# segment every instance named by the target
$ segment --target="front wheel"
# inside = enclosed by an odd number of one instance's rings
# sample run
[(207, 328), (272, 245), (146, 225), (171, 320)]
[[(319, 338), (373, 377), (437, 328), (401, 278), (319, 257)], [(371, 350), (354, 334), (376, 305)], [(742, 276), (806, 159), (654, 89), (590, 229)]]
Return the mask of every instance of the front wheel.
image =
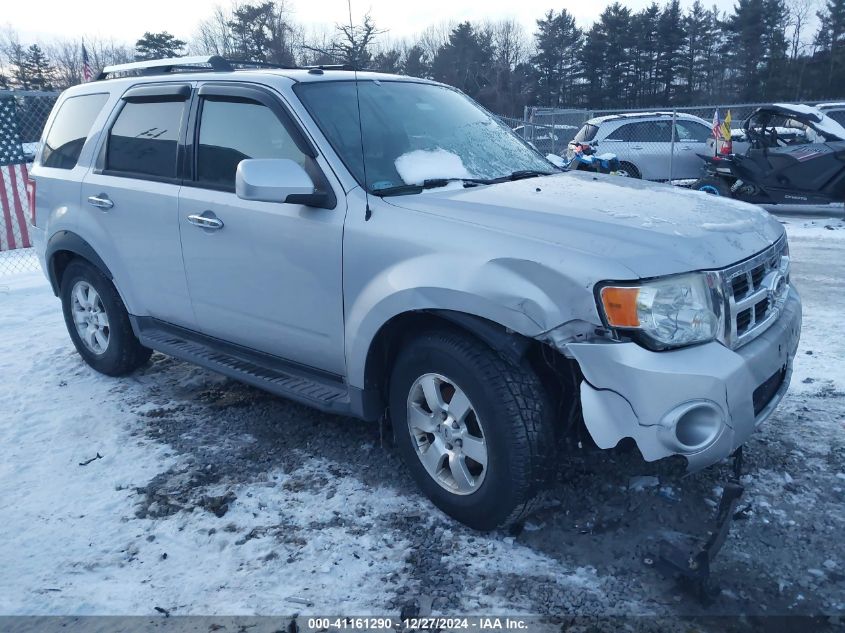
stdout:
[(398, 449), (420, 488), (441, 510), (470, 527), (481, 530), (490, 530), (517, 522), (528, 514), (546, 479), (549, 451), (553, 444), (545, 393), (539, 379), (529, 367), (505, 359), (483, 343), (458, 331), (438, 330), (420, 335), (401, 351), (394, 365), (390, 383), (390, 413)]
[(730, 188), (723, 179), (713, 176), (707, 176), (696, 181), (691, 188), (712, 195), (728, 197), (732, 197)]

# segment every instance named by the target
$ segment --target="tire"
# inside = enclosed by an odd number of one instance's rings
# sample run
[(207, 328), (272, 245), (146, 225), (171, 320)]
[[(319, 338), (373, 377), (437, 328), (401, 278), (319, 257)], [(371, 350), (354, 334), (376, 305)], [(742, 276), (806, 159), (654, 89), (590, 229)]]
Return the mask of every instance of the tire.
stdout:
[(712, 176), (708, 176), (698, 180), (692, 185), (692, 189), (704, 192), (713, 195), (727, 197), (732, 197), (730, 188), (723, 179)]
[[(506, 359), (478, 340), (462, 332), (443, 329), (421, 334), (402, 349), (393, 365), (389, 390), (390, 415), (398, 449), (417, 484), (436, 506), (453, 518), (474, 529), (489, 530), (519, 522), (530, 513), (548, 478), (551, 451), (554, 441), (549, 415), (552, 407), (538, 377), (530, 368)], [(427, 404), (433, 387), (444, 402), (447, 413)], [(439, 458), (440, 477), (430, 473)], [(479, 436), (483, 441), (483, 461), (480, 454)], [(455, 429), (456, 420), (452, 416), (460, 416), (460, 428)], [(409, 416), (418, 426), (412, 431)], [(425, 425), (430, 432), (420, 432)]]
[(126, 309), (112, 282), (95, 267), (86, 261), (76, 258), (67, 267), (62, 277), (60, 293), (65, 321), (70, 336), (78, 352), (87, 364), (99, 372), (111, 376), (120, 376), (130, 373), (148, 361), (153, 351), (140, 344), (132, 329)]
[(642, 179), (641, 173), (637, 167), (633, 164), (624, 160), (623, 162), (620, 162), (619, 171), (625, 172), (626, 176), (630, 178), (637, 179)]

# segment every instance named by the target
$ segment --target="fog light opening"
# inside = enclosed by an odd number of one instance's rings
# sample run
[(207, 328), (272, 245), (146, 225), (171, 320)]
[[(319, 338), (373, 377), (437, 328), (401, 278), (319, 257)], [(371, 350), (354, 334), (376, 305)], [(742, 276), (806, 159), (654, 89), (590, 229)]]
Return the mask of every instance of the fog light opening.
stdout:
[(692, 406), (679, 416), (675, 425), (675, 437), (677, 441), (685, 450), (692, 451), (705, 447), (715, 440), (723, 423), (721, 411), (714, 406), (702, 403)]

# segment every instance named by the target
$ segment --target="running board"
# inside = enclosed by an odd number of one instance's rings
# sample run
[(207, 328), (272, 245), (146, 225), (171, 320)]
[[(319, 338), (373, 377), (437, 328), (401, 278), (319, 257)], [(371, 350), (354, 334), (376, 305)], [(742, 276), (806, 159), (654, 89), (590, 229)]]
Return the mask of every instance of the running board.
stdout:
[(286, 360), (165, 323), (149, 317), (138, 317), (130, 316), (141, 343), (145, 346), (203, 367), (275, 394), (327, 412), (342, 414), (361, 415), (351, 401), (348, 387), (340, 376), (303, 366)]

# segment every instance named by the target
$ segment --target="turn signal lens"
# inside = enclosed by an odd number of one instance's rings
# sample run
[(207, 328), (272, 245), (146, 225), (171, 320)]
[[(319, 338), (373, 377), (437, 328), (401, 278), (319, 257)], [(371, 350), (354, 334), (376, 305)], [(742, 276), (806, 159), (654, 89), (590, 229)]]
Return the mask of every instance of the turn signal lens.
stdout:
[(615, 287), (610, 286), (602, 288), (600, 293), (605, 315), (609, 325), (616, 327), (638, 327), (640, 324), (637, 307), (637, 299), (640, 291), (639, 287)]

